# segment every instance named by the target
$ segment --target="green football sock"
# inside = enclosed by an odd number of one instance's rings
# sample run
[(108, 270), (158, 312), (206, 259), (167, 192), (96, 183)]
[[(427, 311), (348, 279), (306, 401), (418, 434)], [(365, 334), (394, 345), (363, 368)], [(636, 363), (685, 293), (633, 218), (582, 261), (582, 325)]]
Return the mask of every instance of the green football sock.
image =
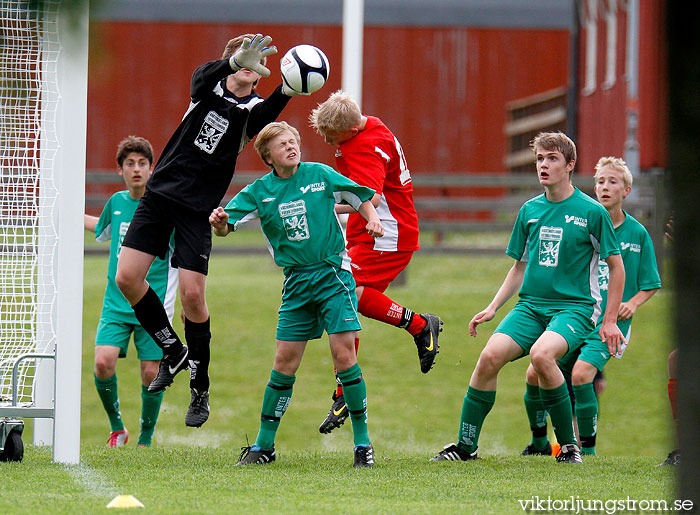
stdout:
[(112, 432), (123, 430), (124, 426), (121, 416), (118, 393), (117, 376), (115, 373), (112, 377), (103, 380), (94, 375), (94, 380), (97, 391), (106, 412), (108, 416)]
[(296, 377), (284, 374), (273, 369), (265, 390), (261, 412), (261, 420), (259, 432), (257, 436), (255, 444), (264, 450), (273, 447), (277, 430), (279, 426), (281, 418), (287, 410), (292, 397), (293, 387)]
[(496, 391), (483, 391), (469, 386), (463, 402), (458, 440), (458, 447), (472, 454), (477, 448), (479, 435), (484, 421), (486, 417), (495, 403)]
[(547, 435), (547, 412), (540, 397), (539, 386), (526, 383), (526, 391), (524, 397), (524, 403), (532, 434), (531, 444), (538, 450), (542, 450), (546, 448), (549, 442)]
[(540, 396), (545, 407), (549, 413), (557, 440), (560, 445), (573, 444), (577, 443), (574, 433), (573, 426), (573, 415), (570, 397), (566, 383), (565, 381), (559, 387), (552, 389), (548, 389), (540, 388)]
[(573, 389), (575, 397), (575, 410), (581, 443), (581, 450), (582, 454), (595, 455), (595, 449), (597, 428), (598, 402), (596, 397), (593, 382), (580, 385), (574, 385)]
[(151, 445), (153, 435), (158, 418), (159, 412), (163, 397), (165, 391), (155, 392), (148, 392), (148, 386), (142, 385), (141, 391), (142, 403), (142, 409), (140, 421), (140, 435), (138, 441), (138, 445)]
[(367, 423), (367, 403), (366, 384), (363, 378), (359, 364), (356, 364), (346, 370), (340, 371), (337, 374), (343, 386), (344, 398), (349, 411), (353, 429), (353, 438), (355, 446), (365, 446), (370, 445)]

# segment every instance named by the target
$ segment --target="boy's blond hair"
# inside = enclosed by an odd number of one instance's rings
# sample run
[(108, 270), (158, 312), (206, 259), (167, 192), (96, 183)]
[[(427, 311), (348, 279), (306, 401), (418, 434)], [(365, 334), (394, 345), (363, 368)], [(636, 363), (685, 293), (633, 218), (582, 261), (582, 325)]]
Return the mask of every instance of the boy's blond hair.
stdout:
[(362, 118), (362, 114), (359, 106), (349, 93), (339, 90), (330, 95), (328, 99), (313, 109), (309, 117), (310, 125), (322, 136), (328, 133), (341, 133), (346, 132), (360, 125)]
[(541, 132), (531, 141), (530, 146), (535, 153), (539, 147), (541, 150), (558, 151), (562, 153), (567, 164), (573, 161), (575, 163), (577, 159), (577, 153), (575, 143), (565, 134), (561, 132)]
[(124, 161), (129, 154), (133, 152), (141, 154), (149, 161), (149, 165), (153, 165), (153, 150), (152, 146), (148, 140), (142, 137), (140, 137), (129, 135), (119, 143), (116, 156), (116, 160), (119, 168), (122, 168)]
[(279, 122), (272, 122), (264, 127), (257, 136), (254, 145), (258, 154), (266, 165), (273, 166), (271, 162), (269, 162), (270, 152), (268, 145), (269, 142), (284, 131), (291, 131), (297, 142), (301, 147), (301, 138), (297, 129), (284, 121)]
[(594, 179), (597, 183), (600, 174), (600, 170), (606, 166), (618, 171), (621, 172), (623, 181), (626, 187), (631, 187), (633, 182), (633, 177), (625, 161), (621, 158), (609, 156), (607, 157), (601, 157), (595, 166), (595, 172)]

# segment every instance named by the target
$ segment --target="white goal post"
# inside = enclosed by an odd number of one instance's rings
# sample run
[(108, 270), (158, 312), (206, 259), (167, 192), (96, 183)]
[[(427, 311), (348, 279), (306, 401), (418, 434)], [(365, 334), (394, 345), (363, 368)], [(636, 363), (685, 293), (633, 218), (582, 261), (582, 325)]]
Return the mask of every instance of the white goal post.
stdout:
[(78, 463), (80, 456), (80, 411), (83, 273), (83, 234), (87, 93), (88, 2), (64, 2), (60, 0), (0, 0), (0, 399), (0, 417), (34, 418), (34, 444), (53, 444), (53, 460), (64, 463)]

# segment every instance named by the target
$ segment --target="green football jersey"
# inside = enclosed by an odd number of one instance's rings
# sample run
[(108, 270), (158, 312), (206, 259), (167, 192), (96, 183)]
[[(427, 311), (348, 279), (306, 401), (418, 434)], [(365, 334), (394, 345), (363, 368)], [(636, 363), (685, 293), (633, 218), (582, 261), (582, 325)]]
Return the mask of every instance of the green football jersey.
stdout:
[(372, 199), (374, 190), (359, 185), (324, 164), (302, 162), (294, 175), (288, 178), (282, 178), (271, 172), (242, 189), (226, 206), (225, 210), (229, 217), (228, 223), (236, 230), (241, 224), (256, 218), (260, 219), (262, 231), (275, 263), (287, 272), (290, 267), (326, 262), (350, 271), (350, 260), (345, 249), (344, 230), (334, 208), (336, 203), (346, 203), (358, 210), (362, 202)]
[[(615, 229), (615, 233), (620, 246), (625, 269), (625, 283), (622, 301), (626, 302), (640, 291), (661, 288), (661, 281), (658, 270), (653, 244), (649, 234), (642, 224), (627, 213), (624, 222)], [(598, 282), (602, 297), (602, 307), (603, 313), (606, 307), (609, 276), (609, 268), (605, 261), (600, 260), (598, 270)], [(623, 335), (627, 333), (631, 324), (632, 318), (625, 320), (618, 320), (617, 324)]]
[[(131, 198), (128, 191), (124, 190), (116, 193), (109, 199), (102, 212), (95, 229), (96, 240), (100, 242), (111, 240), (106, 288), (105, 292), (101, 317), (128, 323), (138, 324), (132, 308), (117, 286), (115, 280), (118, 260), (123, 240), (140, 200)], [(147, 276), (147, 281), (164, 304), (168, 317), (172, 319), (178, 282), (177, 270), (169, 266), (172, 253), (172, 237), (171, 247), (165, 259), (156, 258)]]
[[(601, 298), (598, 283), (598, 260), (620, 253), (610, 217), (602, 205), (576, 188), (573, 194), (563, 201), (551, 202), (542, 194), (526, 202), (519, 211), (506, 253), (515, 259), (528, 262), (519, 294), (520, 298), (534, 303), (563, 305), (568, 302), (599, 305)], [(599, 312), (594, 311), (594, 320), (598, 318)]]

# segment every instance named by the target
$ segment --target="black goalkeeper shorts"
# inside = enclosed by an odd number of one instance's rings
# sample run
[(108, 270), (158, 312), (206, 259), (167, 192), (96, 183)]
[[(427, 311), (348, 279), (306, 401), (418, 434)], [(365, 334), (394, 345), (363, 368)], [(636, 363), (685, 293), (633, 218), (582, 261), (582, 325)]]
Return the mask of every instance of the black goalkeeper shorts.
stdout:
[(164, 259), (169, 249), (170, 235), (174, 232), (174, 254), (172, 262), (173, 266), (201, 273), (207, 275), (209, 258), (212, 246), (212, 232), (208, 213), (193, 211), (180, 204), (147, 190), (139, 204), (121, 245)]

